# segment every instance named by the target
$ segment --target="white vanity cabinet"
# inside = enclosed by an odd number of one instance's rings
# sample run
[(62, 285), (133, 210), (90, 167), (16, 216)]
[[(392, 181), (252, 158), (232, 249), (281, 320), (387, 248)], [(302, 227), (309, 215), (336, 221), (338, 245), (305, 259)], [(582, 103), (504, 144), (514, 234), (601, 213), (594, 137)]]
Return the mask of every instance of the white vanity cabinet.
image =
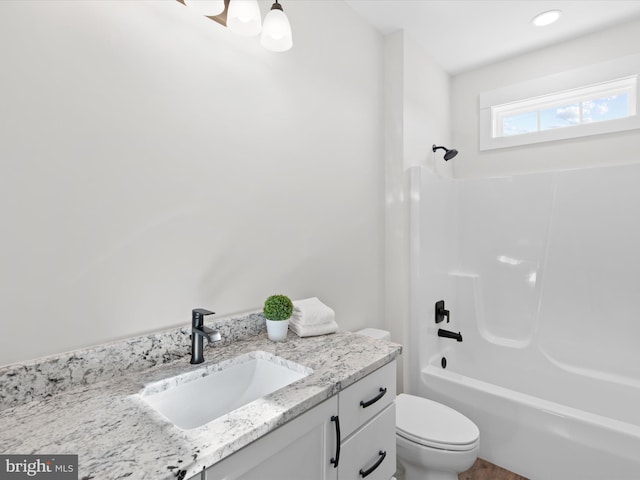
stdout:
[(338, 395), (338, 406), (341, 429), (341, 449), (338, 470), (338, 480), (389, 480), (396, 471), (395, 413), (396, 381), (396, 365), (394, 361), (375, 371), (342, 391)]
[(336, 449), (336, 439), (332, 417), (337, 416), (338, 406), (337, 396), (334, 396), (282, 426), (250, 444), (204, 471), (202, 480), (293, 480), (337, 480), (337, 473), (329, 461)]
[(396, 366), (394, 361), (377, 370), (279, 428), (250, 444), (196, 476), (192, 480), (361, 480), (389, 480), (395, 472), (395, 378)]

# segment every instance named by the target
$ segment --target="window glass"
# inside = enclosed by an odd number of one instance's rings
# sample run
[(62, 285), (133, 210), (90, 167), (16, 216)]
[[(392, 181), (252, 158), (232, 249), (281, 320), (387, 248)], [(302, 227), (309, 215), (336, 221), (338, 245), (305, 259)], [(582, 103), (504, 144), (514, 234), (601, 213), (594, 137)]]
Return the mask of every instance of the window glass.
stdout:
[(540, 111), (540, 130), (547, 130), (581, 124), (581, 119), (580, 104), (574, 103), (576, 104), (569, 104), (546, 109)]
[(629, 108), (628, 93), (609, 96), (586, 101), (582, 103), (583, 113), (583, 123), (603, 121), (619, 118), (623, 118), (629, 116)]
[(524, 112), (526, 113), (504, 116), (502, 119), (502, 136), (509, 136), (535, 132), (538, 130), (537, 117), (537, 112)]

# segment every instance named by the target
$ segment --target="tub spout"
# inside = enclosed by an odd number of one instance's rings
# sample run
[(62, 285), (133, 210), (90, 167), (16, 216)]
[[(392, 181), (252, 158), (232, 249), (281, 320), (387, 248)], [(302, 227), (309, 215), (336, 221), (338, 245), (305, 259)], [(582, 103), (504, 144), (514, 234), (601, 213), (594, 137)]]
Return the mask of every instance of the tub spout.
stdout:
[(460, 332), (457, 333), (442, 329), (438, 329), (438, 336), (441, 337), (454, 339), (458, 341), (458, 342), (462, 342), (463, 341), (462, 336)]

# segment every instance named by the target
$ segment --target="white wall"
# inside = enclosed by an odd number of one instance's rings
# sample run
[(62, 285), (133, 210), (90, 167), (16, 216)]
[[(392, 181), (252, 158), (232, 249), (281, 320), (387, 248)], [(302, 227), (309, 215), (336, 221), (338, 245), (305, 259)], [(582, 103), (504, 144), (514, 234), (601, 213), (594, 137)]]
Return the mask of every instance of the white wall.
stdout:
[(433, 143), (448, 143), (450, 138), (449, 109), (449, 76), (425, 54), (423, 50), (404, 32), (400, 31), (385, 37), (385, 118), (386, 122), (385, 145), (386, 216), (385, 231), (385, 325), (392, 335), (392, 339), (407, 346), (398, 373), (398, 389), (402, 392), (409, 377), (409, 366), (415, 349), (409, 327), (411, 305), (410, 290), (410, 274), (414, 259), (410, 254), (410, 237), (411, 169), (425, 167), (433, 176), (450, 175), (449, 167), (440, 156), (434, 155), (431, 148)]
[[(268, 294), (285, 293), (294, 298), (317, 296), (334, 308), (342, 329), (383, 326), (384, 210), (382, 91), (383, 38), (341, 1), (290, 1), (283, 4), (294, 30), (294, 49), (285, 55), (264, 51), (256, 38), (241, 38), (174, 1), (6, 1), (0, 2), (0, 42), (2, 106), (0, 117), (0, 178), (2, 233), (0, 280), (0, 365), (178, 325), (188, 325), (192, 307), (212, 308), (220, 315), (259, 308)], [(330, 36), (317, 26), (331, 24)]]
[[(408, 313), (408, 281), (407, 237), (408, 225), (406, 219), (407, 207), (404, 180), (405, 86), (405, 52), (406, 34), (401, 31), (385, 36), (384, 45), (385, 60), (384, 69), (385, 137), (385, 238), (385, 329), (391, 333), (392, 340), (406, 345), (406, 328)], [(397, 363), (397, 391), (403, 392), (403, 378), (407, 355)]]
[(405, 67), (404, 116), (405, 120), (404, 139), (404, 166), (405, 170), (414, 166), (426, 166), (439, 175), (451, 177), (452, 163), (443, 161), (442, 149), (435, 153), (431, 150), (433, 144), (451, 147), (451, 77), (441, 67), (428, 57), (422, 48), (408, 38), (405, 44)]
[(453, 144), (461, 153), (454, 161), (454, 175), (460, 178), (524, 173), (588, 167), (602, 165), (634, 163), (640, 161), (640, 130), (617, 133), (480, 152), (478, 136), (478, 95), (483, 92), (572, 69), (599, 63), (633, 54), (640, 53), (640, 22), (636, 21), (555, 46), (537, 51), (456, 76), (452, 80), (452, 106)]

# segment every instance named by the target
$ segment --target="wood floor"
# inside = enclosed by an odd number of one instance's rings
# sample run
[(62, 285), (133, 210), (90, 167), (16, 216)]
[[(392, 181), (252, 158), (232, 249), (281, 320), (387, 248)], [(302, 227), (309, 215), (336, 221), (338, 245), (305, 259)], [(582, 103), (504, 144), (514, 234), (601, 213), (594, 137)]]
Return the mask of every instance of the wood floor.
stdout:
[(526, 478), (501, 468), (495, 465), (481, 459), (478, 459), (472, 467), (472, 468), (458, 475), (458, 480), (528, 480)]

